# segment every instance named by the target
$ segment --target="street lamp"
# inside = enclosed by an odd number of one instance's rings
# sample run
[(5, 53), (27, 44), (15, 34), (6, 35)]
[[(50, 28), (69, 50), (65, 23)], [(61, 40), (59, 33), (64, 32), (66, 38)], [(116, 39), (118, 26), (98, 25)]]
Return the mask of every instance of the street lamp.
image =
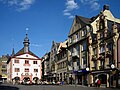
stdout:
[(113, 64), (111, 64), (111, 68), (114, 69), (115, 67), (115, 65)]
[(89, 68), (87, 66), (86, 71), (89, 71)]

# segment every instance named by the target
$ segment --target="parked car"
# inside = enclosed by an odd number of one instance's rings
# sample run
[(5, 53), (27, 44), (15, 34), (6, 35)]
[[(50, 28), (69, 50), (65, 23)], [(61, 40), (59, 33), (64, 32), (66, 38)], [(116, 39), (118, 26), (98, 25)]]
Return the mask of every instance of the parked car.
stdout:
[(0, 84), (2, 84), (3, 83), (3, 79), (1, 77), (0, 79)]
[(40, 82), (40, 81), (38, 77), (34, 77), (32, 83), (36, 85), (41, 83)]
[(20, 84), (20, 77), (16, 77), (13, 79), (15, 84)]
[(32, 84), (32, 82), (29, 77), (24, 77), (23, 82), (22, 80), (22, 84), (28, 85)]

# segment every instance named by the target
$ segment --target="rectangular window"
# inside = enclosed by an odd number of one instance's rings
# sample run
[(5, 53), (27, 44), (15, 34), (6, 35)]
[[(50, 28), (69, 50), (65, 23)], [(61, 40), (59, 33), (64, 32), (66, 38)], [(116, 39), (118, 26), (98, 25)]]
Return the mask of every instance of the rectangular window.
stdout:
[(108, 43), (107, 47), (109, 48), (107, 49), (112, 51), (113, 47), (112, 43)]
[(29, 61), (27, 60), (25, 60), (25, 64), (29, 64)]
[(87, 64), (87, 60), (86, 57), (82, 57), (82, 61), (83, 65), (86, 65)]
[(93, 62), (94, 65), (95, 70), (97, 67), (97, 62), (95, 60), (94, 63)]
[(33, 64), (37, 64), (37, 61), (33, 61)]
[(105, 50), (104, 46), (101, 46), (100, 49), (100, 53), (106, 52), (105, 51)]
[(15, 60), (14, 63), (19, 63), (19, 60)]
[(82, 36), (85, 36), (86, 34), (86, 30), (82, 30)]
[(19, 68), (15, 68), (15, 72), (20, 72), (20, 69)]
[(95, 56), (97, 53), (97, 48), (93, 48), (93, 52)]
[(2, 65), (2, 68), (7, 68), (7, 65)]
[(103, 38), (104, 37), (104, 33), (100, 33), (100, 38)]
[(29, 68), (25, 68), (25, 72), (29, 72)]
[(76, 41), (78, 41), (79, 37), (79, 36), (78, 32), (75, 37), (76, 37)]
[(38, 72), (38, 69), (34, 69), (34, 72)]
[(82, 51), (86, 50), (87, 47), (86, 42), (83, 42), (82, 45)]

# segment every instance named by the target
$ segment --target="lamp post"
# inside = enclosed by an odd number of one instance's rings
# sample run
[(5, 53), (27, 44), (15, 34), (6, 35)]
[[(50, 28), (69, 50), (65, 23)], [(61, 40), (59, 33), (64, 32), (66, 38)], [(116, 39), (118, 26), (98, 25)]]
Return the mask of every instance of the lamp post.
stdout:
[[(90, 82), (89, 73), (87, 75), (87, 81), (88, 87), (90, 84), (89, 85)], [(90, 69), (89, 68), (88, 66), (86, 69), (86, 70), (88, 73)]]
[[(111, 66), (110, 66), (112, 70), (111, 69), (111, 73), (112, 75), (113, 74), (113, 70), (115, 67), (114, 63), (113, 65), (112, 63)], [(111, 86), (113, 82), (112, 82), (110, 78), (110, 82), (109, 86), (111, 87)], [(112, 79), (113, 80), (114, 80), (114, 76)], [(111, 79), (111, 75), (110, 74), (110, 76)]]

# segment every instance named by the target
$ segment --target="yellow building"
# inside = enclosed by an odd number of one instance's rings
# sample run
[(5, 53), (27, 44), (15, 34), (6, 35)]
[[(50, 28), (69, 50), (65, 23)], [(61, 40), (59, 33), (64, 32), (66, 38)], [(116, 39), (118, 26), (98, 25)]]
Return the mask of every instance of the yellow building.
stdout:
[(7, 78), (7, 61), (9, 57), (8, 55), (2, 55), (4, 56), (0, 57), (0, 74), (5, 81)]

